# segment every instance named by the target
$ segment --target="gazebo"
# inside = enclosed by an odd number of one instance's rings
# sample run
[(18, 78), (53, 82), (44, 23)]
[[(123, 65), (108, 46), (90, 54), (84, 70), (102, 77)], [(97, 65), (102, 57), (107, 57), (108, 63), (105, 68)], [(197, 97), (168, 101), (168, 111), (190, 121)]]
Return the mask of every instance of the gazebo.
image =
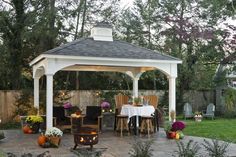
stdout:
[(39, 78), (46, 74), (46, 127), (49, 128), (53, 126), (53, 75), (60, 70), (67, 71), (100, 71), (119, 72), (124, 73), (131, 77), (133, 81), (133, 96), (138, 97), (138, 82), (140, 77), (144, 72), (152, 70), (160, 70), (166, 75), (169, 81), (169, 112), (176, 110), (176, 88), (177, 64), (182, 64), (182, 61), (174, 57), (162, 54), (161, 53), (144, 48), (123, 41), (113, 40), (112, 33), (112, 28), (110, 25), (99, 23), (91, 31), (91, 36), (87, 38), (82, 38), (47, 51), (43, 53), (30, 62), (30, 66), (33, 66), (34, 89), (34, 106), (39, 109)]

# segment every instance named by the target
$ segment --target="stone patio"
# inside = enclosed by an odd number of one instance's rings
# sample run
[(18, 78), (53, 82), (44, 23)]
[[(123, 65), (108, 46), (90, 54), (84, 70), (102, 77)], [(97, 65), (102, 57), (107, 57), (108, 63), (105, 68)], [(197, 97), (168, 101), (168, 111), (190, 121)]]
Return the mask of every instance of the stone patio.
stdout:
[[(0, 149), (6, 152), (11, 152), (18, 155), (18, 156), (24, 153), (31, 153), (37, 155), (42, 153), (48, 150), (53, 157), (77, 157), (70, 149), (74, 146), (73, 140), (73, 136), (70, 134), (65, 134), (63, 135), (61, 144), (59, 148), (42, 148), (38, 146), (37, 141), (38, 134), (23, 134), (21, 130), (6, 130), (4, 131), (6, 138), (0, 142)], [(107, 131), (100, 134), (99, 139), (99, 143), (93, 147), (96, 148), (107, 148), (104, 154), (103, 152), (103, 157), (129, 157), (129, 152), (131, 148), (131, 145), (134, 140), (134, 136), (125, 136), (122, 138), (115, 133), (111, 131)], [(153, 135), (150, 139), (154, 139), (153, 149), (154, 151), (154, 157), (171, 157), (175, 150), (177, 150), (177, 146), (175, 140), (169, 140), (165, 138), (165, 133), (162, 129), (161, 131)], [(236, 144), (231, 144), (229, 148), (229, 156), (236, 156)], [(191, 139), (195, 141), (199, 142), (199, 144), (203, 142), (203, 138), (186, 136), (183, 141), (187, 141)], [(140, 137), (144, 140), (149, 139), (146, 137)]]

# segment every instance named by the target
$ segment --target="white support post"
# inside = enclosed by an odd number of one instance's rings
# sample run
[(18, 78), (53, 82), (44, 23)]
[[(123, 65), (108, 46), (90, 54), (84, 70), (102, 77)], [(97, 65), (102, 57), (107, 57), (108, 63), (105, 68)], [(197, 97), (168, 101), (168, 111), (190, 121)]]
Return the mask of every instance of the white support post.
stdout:
[(34, 80), (34, 107), (38, 109), (39, 112), (39, 77), (35, 77)]
[[(170, 114), (171, 112), (175, 112), (176, 114), (176, 81), (175, 83), (176, 77), (169, 77), (169, 120), (171, 121), (171, 117)], [(174, 119), (172, 119), (174, 121), (176, 120), (174, 116)]]
[(53, 127), (53, 76), (52, 74), (48, 74), (46, 75), (47, 79), (46, 95), (47, 96), (46, 101), (46, 129), (48, 129), (52, 127)]
[(139, 78), (133, 78), (133, 95), (134, 97), (138, 97), (138, 84)]

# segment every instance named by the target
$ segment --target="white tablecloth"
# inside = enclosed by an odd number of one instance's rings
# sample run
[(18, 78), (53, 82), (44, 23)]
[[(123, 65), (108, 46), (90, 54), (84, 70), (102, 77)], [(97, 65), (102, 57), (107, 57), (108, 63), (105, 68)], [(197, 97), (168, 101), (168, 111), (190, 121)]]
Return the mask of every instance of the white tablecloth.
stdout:
[(151, 113), (152, 115), (155, 111), (155, 108), (151, 105), (139, 107), (131, 105), (123, 105), (121, 111), (121, 113), (119, 114), (123, 115), (127, 115), (130, 119), (133, 116), (151, 116)]

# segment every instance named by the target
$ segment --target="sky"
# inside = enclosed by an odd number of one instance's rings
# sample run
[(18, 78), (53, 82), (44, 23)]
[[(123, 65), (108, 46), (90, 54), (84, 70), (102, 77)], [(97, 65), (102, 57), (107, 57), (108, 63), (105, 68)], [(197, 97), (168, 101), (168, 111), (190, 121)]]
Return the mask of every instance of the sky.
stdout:
[(131, 6), (132, 6), (132, 4), (134, 0), (121, 0), (121, 8), (125, 8)]

